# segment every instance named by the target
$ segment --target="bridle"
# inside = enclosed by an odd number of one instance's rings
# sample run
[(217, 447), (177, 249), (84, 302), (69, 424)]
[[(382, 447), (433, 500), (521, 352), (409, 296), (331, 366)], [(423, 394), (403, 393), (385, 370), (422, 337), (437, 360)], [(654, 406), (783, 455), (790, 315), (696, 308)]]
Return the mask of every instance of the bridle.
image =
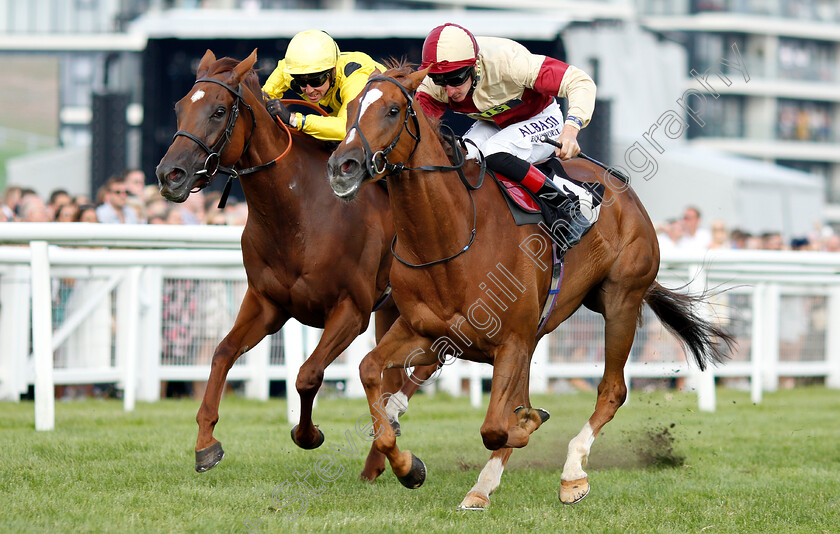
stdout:
[(184, 130), (178, 130), (173, 137), (173, 141), (180, 136), (184, 136), (198, 144), (208, 155), (205, 160), (203, 169), (194, 174), (199, 175), (204, 175), (208, 178), (212, 178), (218, 173), (228, 176), (218, 208), (223, 208), (230, 191), (233, 179), (245, 175), (251, 174), (270, 167), (274, 165), (289, 153), (292, 145), (292, 136), (287, 126), (280, 121), (276, 121), (284, 128), (288, 136), (288, 143), (284, 152), (272, 161), (242, 170), (237, 170), (234, 166), (228, 167), (220, 165), (221, 154), (229, 143), (238, 118), (240, 113), (240, 104), (245, 106), (250, 114), (252, 121), (251, 129), (241, 154), (246, 154), (256, 128), (256, 118), (252, 108), (246, 103), (242, 93), (242, 83), (236, 89), (217, 79), (204, 77), (196, 80), (193, 85), (204, 82), (212, 83), (222, 86), (235, 97), (234, 103), (230, 108), (225, 129), (211, 148), (201, 139), (194, 134)]
[[(455, 164), (450, 166), (434, 165), (415, 167), (408, 167), (401, 162), (395, 164), (388, 161), (387, 156), (397, 145), (404, 130), (415, 142), (407, 160), (411, 160), (421, 140), (419, 124), (413, 105), (414, 99), (411, 93), (393, 77), (377, 76), (369, 78), (358, 100), (361, 104), (374, 82), (382, 81), (392, 83), (398, 87), (406, 100), (405, 114), (402, 126), (390, 144), (384, 149), (374, 152), (371, 148), (359, 125), (361, 114), (361, 106), (358, 107), (355, 121), (348, 131), (355, 130), (361, 139), (365, 166), (371, 177), (384, 173), (388, 176), (397, 175), (404, 171), (456, 171), (469, 194), (473, 212), (473, 225), (468, 243), (456, 253), (445, 258), (419, 264), (410, 263), (399, 256), (395, 250), (397, 238), (395, 233), (391, 246), (391, 252), (400, 263), (413, 268), (421, 268), (447, 262), (466, 252), (472, 245), (476, 236), (477, 218), (477, 209), (472, 192), (482, 186), (486, 170), (486, 161), (481, 157), (479, 179), (477, 185), (473, 186), (467, 179), (463, 171), (465, 157), (457, 145), (454, 132), (449, 126), (441, 125), (441, 129), (444, 130), (444, 139), (452, 146)], [(415, 133), (409, 129), (409, 118), (413, 121)]]

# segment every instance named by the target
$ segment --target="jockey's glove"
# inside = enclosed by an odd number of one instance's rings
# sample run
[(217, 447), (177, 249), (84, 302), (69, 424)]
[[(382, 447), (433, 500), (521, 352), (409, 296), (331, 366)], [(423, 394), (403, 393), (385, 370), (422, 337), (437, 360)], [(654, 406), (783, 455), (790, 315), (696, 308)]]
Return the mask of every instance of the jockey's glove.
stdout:
[(291, 126), (291, 120), (292, 114), (290, 110), (284, 105), (280, 99), (271, 99), (266, 102), (266, 109), (273, 117), (277, 117), (284, 123)]

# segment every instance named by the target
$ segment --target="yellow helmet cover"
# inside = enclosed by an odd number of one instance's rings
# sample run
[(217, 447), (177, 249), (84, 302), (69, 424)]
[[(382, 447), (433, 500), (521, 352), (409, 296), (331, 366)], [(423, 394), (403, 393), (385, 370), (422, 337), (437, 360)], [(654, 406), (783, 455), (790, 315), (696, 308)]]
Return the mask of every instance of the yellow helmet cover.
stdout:
[(327, 33), (321, 30), (306, 30), (294, 35), (287, 48), (285, 58), (286, 72), (291, 75), (311, 74), (325, 71), (334, 68), (340, 53), (338, 45)]

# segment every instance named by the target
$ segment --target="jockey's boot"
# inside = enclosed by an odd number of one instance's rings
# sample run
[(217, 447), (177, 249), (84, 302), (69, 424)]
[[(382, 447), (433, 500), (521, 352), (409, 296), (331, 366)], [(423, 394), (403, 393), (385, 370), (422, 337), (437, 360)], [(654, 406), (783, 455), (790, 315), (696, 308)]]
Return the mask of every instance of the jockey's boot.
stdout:
[[(554, 182), (531, 164), (527, 174), (522, 181), (522, 185), (552, 206), (568, 214), (568, 220), (552, 228), (552, 233), (559, 231), (560, 236), (567, 246), (563, 248), (567, 249), (577, 244), (592, 224), (580, 210), (580, 204), (575, 194), (562, 191)], [(560, 225), (562, 229), (555, 227)]]

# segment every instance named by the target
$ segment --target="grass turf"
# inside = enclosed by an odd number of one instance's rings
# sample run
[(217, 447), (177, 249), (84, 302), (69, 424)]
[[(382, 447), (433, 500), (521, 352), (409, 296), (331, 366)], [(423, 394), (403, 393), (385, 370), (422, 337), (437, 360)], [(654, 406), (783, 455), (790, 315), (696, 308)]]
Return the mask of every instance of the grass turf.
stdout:
[(594, 404), (594, 393), (534, 397), (532, 405), (547, 408), (553, 417), (533, 435), (527, 448), (515, 451), (487, 512), (460, 512), (455, 510), (489, 456), (478, 435), (485, 409), (471, 409), (467, 398), (419, 395), (403, 419), (400, 448), (411, 450), (427, 463), (428, 478), (420, 490), (403, 489), (389, 470), (372, 485), (357, 480), (370, 444), (359, 437), (354, 424), (367, 410), (363, 401), (321, 400), (314, 413), (327, 438), (320, 450), (302, 451), (290, 442), (283, 401), (255, 402), (229, 396), (223, 400), (216, 437), (222, 441), (227, 457), (216, 467), (203, 475), (193, 472), (196, 401), (167, 401), (138, 405), (134, 413), (124, 413), (120, 402), (91, 400), (56, 404), (56, 431), (34, 432), (32, 403), (0, 403), (0, 452), (0, 528), (5, 532), (371, 532), (713, 532), (840, 532), (840, 392), (815, 387), (767, 394), (762, 404), (753, 405), (746, 393), (719, 389), (716, 413), (698, 412), (695, 395), (636, 392), (596, 440), (587, 469), (593, 489), (586, 499), (573, 507), (560, 504), (557, 495), (567, 444), (588, 418)]

